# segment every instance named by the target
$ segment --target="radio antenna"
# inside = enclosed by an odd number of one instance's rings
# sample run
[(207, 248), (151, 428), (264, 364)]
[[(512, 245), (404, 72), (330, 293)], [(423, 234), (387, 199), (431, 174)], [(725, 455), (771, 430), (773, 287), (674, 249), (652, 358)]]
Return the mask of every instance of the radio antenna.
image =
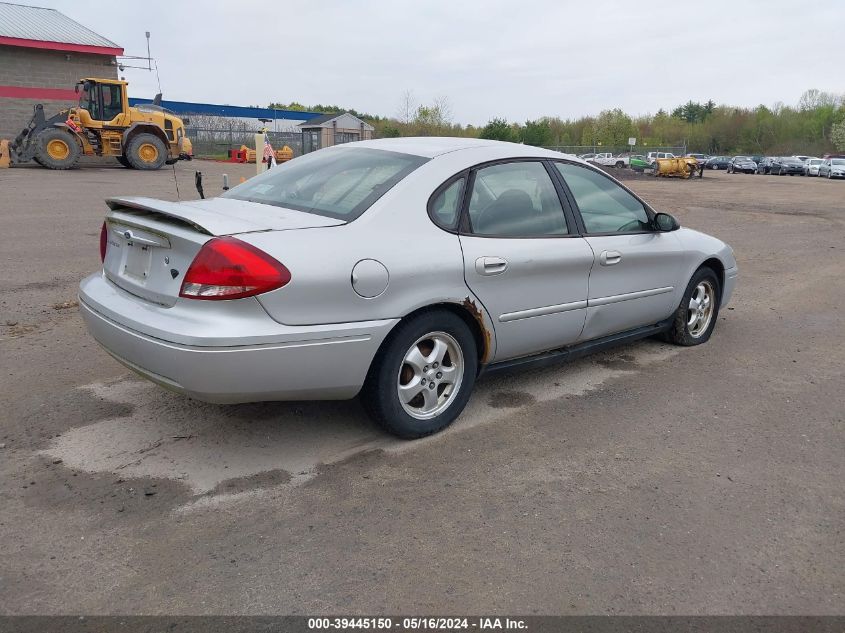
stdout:
[(181, 199), (179, 189), (177, 176), (175, 167), (175, 163), (173, 163), (172, 167), (175, 186), (177, 197), (177, 201), (181, 201)]

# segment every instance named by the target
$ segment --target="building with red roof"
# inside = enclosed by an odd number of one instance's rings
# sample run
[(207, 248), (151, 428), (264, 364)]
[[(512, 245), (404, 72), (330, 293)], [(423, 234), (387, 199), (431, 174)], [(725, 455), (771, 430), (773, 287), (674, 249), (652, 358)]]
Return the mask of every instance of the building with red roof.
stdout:
[(0, 2), (0, 138), (11, 138), (18, 134), (30, 119), (35, 103), (43, 103), (48, 116), (77, 102), (74, 86), (80, 78), (89, 77), (118, 78), (117, 57), (125, 53), (120, 46), (53, 9)]

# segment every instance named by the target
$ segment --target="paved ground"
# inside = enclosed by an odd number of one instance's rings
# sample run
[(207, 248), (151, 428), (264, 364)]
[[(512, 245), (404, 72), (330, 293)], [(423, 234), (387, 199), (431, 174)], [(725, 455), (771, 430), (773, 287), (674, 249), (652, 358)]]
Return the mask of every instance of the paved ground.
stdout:
[[(136, 379), (99, 349), (86, 334), (74, 305), (77, 280), (98, 267), (98, 236), (106, 195), (143, 194), (176, 199), (174, 172), (140, 173), (117, 167), (62, 172), (28, 169), (0, 170), (0, 509), (0, 613), (467, 613), (838, 614), (844, 613), (845, 347), (845, 182), (707, 173), (703, 181), (634, 180), (628, 183), (662, 209), (676, 213), (683, 224), (711, 232), (734, 245), (742, 274), (732, 309), (724, 311), (710, 344), (685, 350), (647, 341), (566, 366), (481, 382), (467, 412), (452, 429), (434, 438), (407, 444), (385, 437), (368, 423), (357, 402), (216, 406), (197, 404)], [(193, 168), (203, 169), (208, 193), (218, 192), (220, 174), (249, 175), (252, 168), (196, 162), (175, 169), (182, 198), (194, 198)]]

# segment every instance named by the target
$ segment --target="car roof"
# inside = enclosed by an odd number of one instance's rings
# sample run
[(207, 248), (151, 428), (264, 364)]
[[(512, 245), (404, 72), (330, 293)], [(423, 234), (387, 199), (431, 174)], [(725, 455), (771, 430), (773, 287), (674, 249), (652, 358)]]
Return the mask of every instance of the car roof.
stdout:
[(345, 144), (337, 147), (355, 147), (368, 148), (406, 153), (429, 158), (433, 158), (447, 153), (470, 149), (489, 148), (498, 154), (505, 150), (514, 157), (527, 156), (537, 156), (562, 157), (562, 153), (528, 145), (492, 140), (456, 137), (401, 137), (382, 139), (368, 140)]

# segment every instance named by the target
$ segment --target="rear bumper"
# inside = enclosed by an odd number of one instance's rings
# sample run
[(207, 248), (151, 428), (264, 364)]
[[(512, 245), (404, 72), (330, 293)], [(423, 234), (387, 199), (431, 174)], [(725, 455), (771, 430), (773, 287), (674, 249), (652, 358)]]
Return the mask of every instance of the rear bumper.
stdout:
[(273, 321), (256, 301), (218, 302), (227, 306), (196, 306), (215, 302), (178, 303), (172, 308), (158, 306), (139, 299), (114, 286), (99, 273), (84, 279), (80, 286), (80, 311), (90, 333), (113, 357), (134, 371), (164, 387), (208, 402), (233, 403), (273, 400), (338, 399), (354, 398), (362, 386), (371, 362), (383, 340), (397, 320), (386, 320), (314, 326), (286, 326)]

